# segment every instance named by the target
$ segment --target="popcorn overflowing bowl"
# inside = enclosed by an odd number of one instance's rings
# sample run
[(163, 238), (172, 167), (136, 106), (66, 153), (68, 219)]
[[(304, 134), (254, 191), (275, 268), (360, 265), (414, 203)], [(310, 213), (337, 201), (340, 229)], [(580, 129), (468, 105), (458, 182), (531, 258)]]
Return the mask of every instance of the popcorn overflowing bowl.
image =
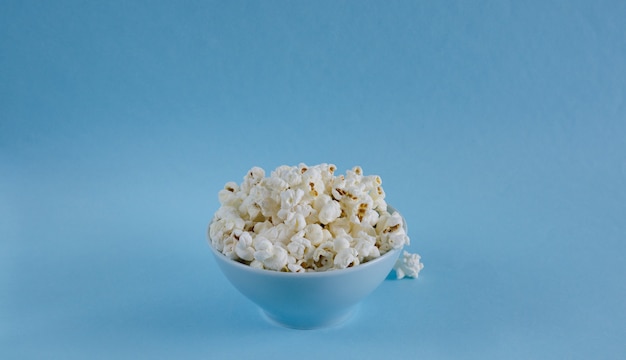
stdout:
[(336, 324), (348, 318), (357, 304), (380, 284), (395, 265), (413, 264), (396, 269), (399, 277), (406, 275), (416, 277), (421, 267), (419, 256), (397, 261), (403, 246), (409, 243), (406, 224), (403, 218), (394, 208), (387, 206), (381, 180), (378, 176), (364, 176), (360, 167), (356, 167), (339, 176), (334, 175), (335, 165), (322, 164), (310, 167), (304, 164), (297, 166), (280, 166), (267, 178), (263, 169), (255, 167), (247, 173), (241, 186), (229, 181), (219, 193), (220, 207), (210, 223), (208, 234), (210, 246), (221, 270), (235, 288), (259, 306), (270, 319), (284, 326), (295, 328), (317, 328)]

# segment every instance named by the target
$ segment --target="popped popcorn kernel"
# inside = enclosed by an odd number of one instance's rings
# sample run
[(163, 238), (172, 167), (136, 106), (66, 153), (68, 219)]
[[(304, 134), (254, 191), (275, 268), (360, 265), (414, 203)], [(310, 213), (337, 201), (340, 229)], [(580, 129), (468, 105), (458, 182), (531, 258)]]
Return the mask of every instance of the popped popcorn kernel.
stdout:
[(420, 261), (421, 257), (417, 254), (413, 254), (406, 251), (404, 251), (402, 255), (396, 262), (394, 269), (395, 270), (397, 279), (401, 279), (405, 277), (416, 278), (418, 277), (420, 271), (423, 269), (424, 265)]
[[(259, 269), (293, 272), (323, 271), (353, 267), (379, 257), (392, 249), (398, 249), (410, 243), (403, 219), (398, 212), (388, 213), (381, 177), (374, 175), (365, 176), (360, 166), (355, 166), (344, 174), (335, 175), (337, 168), (332, 164), (323, 164), (311, 166), (302, 163), (296, 166), (279, 166), (266, 177), (263, 168), (253, 167), (247, 172), (241, 184), (228, 181), (218, 195), (221, 206), (215, 214), (208, 230), (210, 245), (232, 259)], [(419, 262), (419, 254), (398, 260), (396, 272), (399, 277), (415, 277), (423, 265)]]
[(343, 269), (349, 267), (355, 266), (359, 264), (359, 261), (357, 257), (357, 253), (356, 249), (352, 248), (345, 248), (338, 251), (333, 261), (335, 268), (339, 269)]
[(320, 223), (325, 225), (330, 223), (334, 221), (341, 216), (341, 208), (340, 203), (334, 200), (331, 200), (323, 206), (318, 216)]

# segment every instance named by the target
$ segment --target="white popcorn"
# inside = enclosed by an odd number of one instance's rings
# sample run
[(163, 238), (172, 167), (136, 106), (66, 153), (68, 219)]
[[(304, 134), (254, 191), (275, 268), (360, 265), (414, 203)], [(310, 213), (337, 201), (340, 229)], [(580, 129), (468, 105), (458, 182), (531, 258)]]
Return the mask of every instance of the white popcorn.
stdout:
[(291, 239), (291, 242), (287, 245), (287, 249), (294, 258), (304, 260), (306, 255), (308, 255), (313, 247), (310, 241), (303, 237), (298, 235), (294, 235)]
[(388, 235), (388, 242), (393, 249), (398, 249), (409, 243), (409, 239), (408, 237), (404, 232), (404, 230), (399, 230)]
[(316, 271), (323, 270), (327, 270), (333, 266), (333, 259), (335, 254), (333, 251), (333, 247), (334, 245), (332, 241), (327, 241), (319, 245), (315, 250), (313, 257), (314, 263), (314, 267)]
[(237, 257), (235, 250), (237, 243), (236, 237), (238, 237), (240, 233), (240, 231), (235, 231), (228, 237), (224, 240), (222, 252), (227, 256), (232, 259), (238, 258)]
[(340, 217), (341, 213), (341, 207), (338, 201), (331, 200), (325, 204), (322, 208), (319, 213), (318, 218), (321, 223), (325, 225), (330, 223)]
[(280, 193), (281, 204), (280, 209), (277, 214), (279, 218), (286, 221), (291, 219), (295, 214), (294, 209), (297, 204), (301, 201), (304, 195), (304, 191), (300, 189), (292, 190), (294, 189), (289, 189)]
[(264, 266), (269, 269), (278, 271), (284, 269), (287, 263), (287, 259), (288, 259), (286, 250), (279, 246), (274, 246), (271, 257), (267, 258), (263, 261)]
[(287, 268), (290, 272), (306, 272), (306, 269), (299, 264), (300, 261), (296, 261), (295, 258), (291, 257), (289, 257)]
[(333, 244), (333, 248), (336, 253), (344, 249), (350, 248), (351, 238), (349, 235), (341, 235), (334, 239)]
[(279, 224), (261, 231), (258, 235), (266, 238), (270, 240), (274, 243), (284, 243), (288, 242), (288, 239), (294, 234), (287, 225), (283, 223)]
[(263, 169), (258, 167), (253, 167), (244, 178), (244, 181), (242, 185), (241, 189), (247, 193), (249, 193), (250, 189), (261, 181), (264, 177), (265, 173)]
[(220, 190), (218, 194), (219, 200), (221, 204), (227, 206), (238, 207), (240, 202), (241, 202), (241, 198), (236, 195), (239, 190), (239, 186), (233, 182), (229, 182), (225, 185), (224, 189)]
[(401, 279), (405, 277), (416, 278), (418, 277), (420, 271), (423, 269), (424, 265), (420, 261), (421, 257), (417, 254), (412, 254), (404, 250), (402, 257), (398, 259), (394, 267), (398, 279)]
[(342, 175), (332, 180), (331, 188), (331, 193), (333, 198), (339, 201), (342, 200), (343, 197), (345, 193), (346, 182), (345, 177)]
[(267, 220), (263, 222), (257, 222), (253, 227), (253, 232), (257, 234), (260, 234), (264, 232), (269, 231), (274, 225), (268, 220)]
[(349, 234), (351, 230), (352, 224), (348, 218), (344, 217), (343, 218), (339, 218), (331, 223), (329, 224), (328, 228), (333, 235), (335, 236), (339, 236), (345, 234)]
[(334, 259), (334, 264), (335, 268), (339, 269), (343, 269), (351, 266), (355, 266), (359, 264), (359, 261), (357, 257), (357, 253), (356, 249), (352, 248), (344, 248), (339, 251), (336, 255)]
[(271, 241), (259, 235), (255, 240), (254, 243), (256, 250), (254, 253), (254, 258), (262, 263), (265, 268), (272, 270), (280, 270), (284, 268), (287, 263), (287, 251), (281, 247), (273, 244)]
[(313, 209), (319, 213), (325, 205), (331, 201), (333, 199), (327, 194), (319, 194), (313, 201), (311, 205)]
[[(255, 254), (255, 258), (259, 259), (264, 259), (271, 256), (274, 245), (274, 243), (262, 235), (258, 235), (253, 239), (253, 244), (256, 250)], [(261, 255), (257, 257), (257, 252)]]
[(285, 221), (285, 224), (291, 229), (296, 232), (299, 231), (303, 230), (306, 226), (307, 225), (305, 217), (301, 212), (297, 211), (296, 211), (294, 215), (289, 220)]
[(277, 177), (282, 179), (287, 182), (290, 187), (295, 187), (302, 182), (301, 170), (297, 168), (284, 165), (278, 168), (272, 173), (272, 177)]
[(376, 237), (369, 235), (362, 231), (358, 233), (356, 240), (356, 244), (354, 247), (357, 252), (357, 255), (360, 261), (368, 260), (372, 258), (380, 257), (380, 252), (376, 245)]
[(253, 240), (251, 236), (248, 232), (243, 232), (239, 237), (238, 243), (235, 247), (235, 252), (239, 258), (244, 259), (242, 260), (250, 261), (254, 260), (254, 254), (255, 250), (252, 246)]
[(310, 224), (305, 227), (304, 231), (305, 233), (305, 237), (310, 241), (313, 246), (316, 246), (320, 244), (325, 240), (324, 237), (324, 231), (320, 225), (318, 224)]
[[(227, 256), (254, 268), (293, 272), (320, 271), (345, 268), (358, 265), (376, 258), (392, 249), (398, 249), (409, 243), (402, 217), (396, 212), (388, 213), (381, 177), (375, 175), (365, 176), (362, 169), (356, 166), (343, 175), (335, 176), (336, 167), (330, 163), (311, 166), (302, 163), (297, 166), (279, 166), (267, 178), (263, 169), (254, 166), (244, 177), (241, 186), (229, 181), (218, 194), (221, 206), (216, 213), (209, 227), (210, 242), (213, 247)], [(402, 276), (409, 276), (420, 271), (419, 258), (410, 257), (403, 263)]]
[(263, 269), (264, 269), (263, 263), (255, 259), (248, 265), (251, 266), (252, 268)]
[(380, 236), (382, 242), (389, 245), (392, 248), (396, 249), (409, 244), (409, 239), (404, 230), (403, 226), (403, 219), (397, 211), (390, 215), (388, 213), (380, 217), (376, 227), (376, 231)]

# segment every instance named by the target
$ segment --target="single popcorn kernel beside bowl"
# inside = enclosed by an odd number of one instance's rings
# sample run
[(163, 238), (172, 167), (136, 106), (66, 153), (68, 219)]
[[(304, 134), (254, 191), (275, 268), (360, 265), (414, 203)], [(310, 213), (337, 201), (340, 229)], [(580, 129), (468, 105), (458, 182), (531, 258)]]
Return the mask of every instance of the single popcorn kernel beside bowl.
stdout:
[(222, 272), (237, 289), (261, 308), (269, 318), (282, 325), (294, 328), (317, 328), (336, 324), (348, 318), (358, 303), (381, 283), (397, 262), (405, 267), (402, 275), (416, 277), (421, 267), (418, 254), (405, 261), (397, 260), (404, 246), (409, 244), (406, 223), (397, 211), (386, 204), (382, 181), (379, 176), (364, 176), (361, 167), (355, 167), (344, 175), (334, 176), (336, 166), (327, 164), (312, 166), (301, 164), (297, 166), (280, 166), (267, 178), (263, 169), (254, 166), (246, 175), (241, 186), (229, 181), (219, 193), (220, 206), (209, 226), (209, 241), (215, 257)]

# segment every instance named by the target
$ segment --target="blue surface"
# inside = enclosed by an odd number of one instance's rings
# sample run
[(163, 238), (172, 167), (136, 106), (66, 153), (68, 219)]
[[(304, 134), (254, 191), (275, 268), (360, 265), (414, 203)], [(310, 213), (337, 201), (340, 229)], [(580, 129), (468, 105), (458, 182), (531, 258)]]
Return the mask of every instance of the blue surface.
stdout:
[[(172, 1), (40, 2), (0, 1), (0, 359), (267, 358), (347, 358), (407, 357), (426, 359), (623, 359), (626, 353), (626, 42), (625, 1), (479, 2), (450, 1), (380, 2), (238, 2)], [(411, 250), (419, 252), (426, 266), (418, 280), (387, 281), (363, 303), (357, 316), (341, 327), (310, 331), (286, 330), (266, 322), (257, 309), (230, 286), (218, 270), (204, 239), (207, 223), (218, 206), (217, 191), (229, 180), (239, 181), (254, 164), (268, 169), (300, 163), (334, 162), (342, 172), (358, 163), (367, 174), (381, 175), (388, 199), (408, 219)]]

